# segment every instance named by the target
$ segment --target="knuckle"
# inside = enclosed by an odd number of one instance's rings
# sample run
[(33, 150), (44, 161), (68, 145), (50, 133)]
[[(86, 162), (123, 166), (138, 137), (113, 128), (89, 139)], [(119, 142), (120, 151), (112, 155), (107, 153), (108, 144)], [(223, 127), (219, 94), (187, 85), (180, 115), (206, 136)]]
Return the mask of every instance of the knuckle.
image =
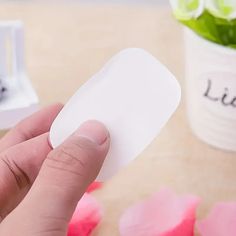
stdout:
[(86, 166), (86, 161), (83, 160), (87, 158), (80, 158), (85, 155), (87, 154), (83, 153), (82, 155), (81, 151), (75, 149), (75, 148), (72, 143), (71, 145), (64, 145), (59, 148), (54, 150), (50, 152), (45, 162), (47, 166), (47, 167), (61, 171), (64, 171), (81, 176), (82, 176), (83, 170)]
[(27, 174), (14, 159), (9, 156), (7, 152), (3, 153), (1, 153), (1, 157), (0, 159), (4, 165), (7, 170), (8, 170), (9, 176), (14, 179), (15, 182), (19, 189), (21, 189), (28, 185), (31, 185), (31, 181), (28, 175)]
[[(61, 235), (65, 233), (67, 229), (67, 220), (65, 217), (61, 217), (50, 215), (48, 215), (42, 214), (39, 220), (39, 225), (44, 226), (39, 228), (41, 229), (36, 229), (36, 232), (40, 234), (38, 235), (42, 235), (42, 233), (46, 233), (48, 235)], [(59, 234), (54, 234), (57, 232)]]
[(60, 148), (53, 150), (50, 154), (49, 152), (48, 159), (50, 160), (54, 160), (57, 162), (64, 164), (72, 165), (73, 164), (78, 163), (82, 165), (83, 165), (83, 162), (79, 159), (81, 159), (81, 152), (77, 150), (72, 146), (61, 146)]

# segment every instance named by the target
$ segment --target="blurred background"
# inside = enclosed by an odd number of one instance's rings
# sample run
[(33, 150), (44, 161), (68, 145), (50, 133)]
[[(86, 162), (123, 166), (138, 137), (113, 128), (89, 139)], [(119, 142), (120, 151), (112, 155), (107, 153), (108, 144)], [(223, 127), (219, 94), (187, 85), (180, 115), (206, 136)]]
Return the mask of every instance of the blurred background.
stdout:
[(108, 3), (117, 3), (134, 4), (168, 4), (168, 1), (166, 0), (48, 0), (50, 1), (44, 0), (1, 0), (0, 2), (36, 2), (70, 2), (87, 3), (92, 3), (96, 4), (103, 3), (101, 4)]

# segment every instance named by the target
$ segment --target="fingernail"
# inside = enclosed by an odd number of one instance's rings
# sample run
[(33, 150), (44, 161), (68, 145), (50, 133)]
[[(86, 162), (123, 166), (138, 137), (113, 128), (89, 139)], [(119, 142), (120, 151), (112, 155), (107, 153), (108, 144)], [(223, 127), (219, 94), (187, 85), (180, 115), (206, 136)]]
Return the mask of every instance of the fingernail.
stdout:
[(99, 145), (101, 145), (106, 141), (109, 136), (109, 133), (105, 126), (100, 122), (92, 120), (90, 121), (88, 121), (82, 124), (76, 132), (76, 135), (83, 137)]

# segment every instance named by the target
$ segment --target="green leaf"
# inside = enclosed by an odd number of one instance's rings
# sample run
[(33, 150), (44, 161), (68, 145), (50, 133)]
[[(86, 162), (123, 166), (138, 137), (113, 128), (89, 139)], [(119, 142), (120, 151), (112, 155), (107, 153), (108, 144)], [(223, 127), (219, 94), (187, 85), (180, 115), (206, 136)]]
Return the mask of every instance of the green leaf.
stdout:
[(234, 48), (236, 48), (236, 20), (232, 20), (230, 21), (220, 18), (218, 18), (212, 15), (212, 14), (205, 10), (203, 14), (199, 17), (196, 19), (184, 20), (180, 20), (183, 24), (187, 26), (197, 33), (199, 35), (206, 39), (219, 44), (222, 45)]

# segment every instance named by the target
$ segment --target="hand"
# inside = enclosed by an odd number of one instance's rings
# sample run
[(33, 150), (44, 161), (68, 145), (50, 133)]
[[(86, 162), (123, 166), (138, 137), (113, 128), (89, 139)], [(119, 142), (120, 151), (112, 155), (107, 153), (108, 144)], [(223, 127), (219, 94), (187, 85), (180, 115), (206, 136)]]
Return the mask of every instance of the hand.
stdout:
[(48, 132), (53, 121), (63, 106), (58, 104), (49, 107), (42, 110), (21, 122), (4, 136), (0, 141), (0, 236), (66, 236), (68, 224), (78, 202), (86, 190), (89, 184), (94, 181), (99, 172), (109, 148), (109, 144), (110, 140), (108, 131), (101, 123), (94, 121), (89, 121), (85, 123), (70, 137), (61, 145), (52, 151), (48, 139)]

